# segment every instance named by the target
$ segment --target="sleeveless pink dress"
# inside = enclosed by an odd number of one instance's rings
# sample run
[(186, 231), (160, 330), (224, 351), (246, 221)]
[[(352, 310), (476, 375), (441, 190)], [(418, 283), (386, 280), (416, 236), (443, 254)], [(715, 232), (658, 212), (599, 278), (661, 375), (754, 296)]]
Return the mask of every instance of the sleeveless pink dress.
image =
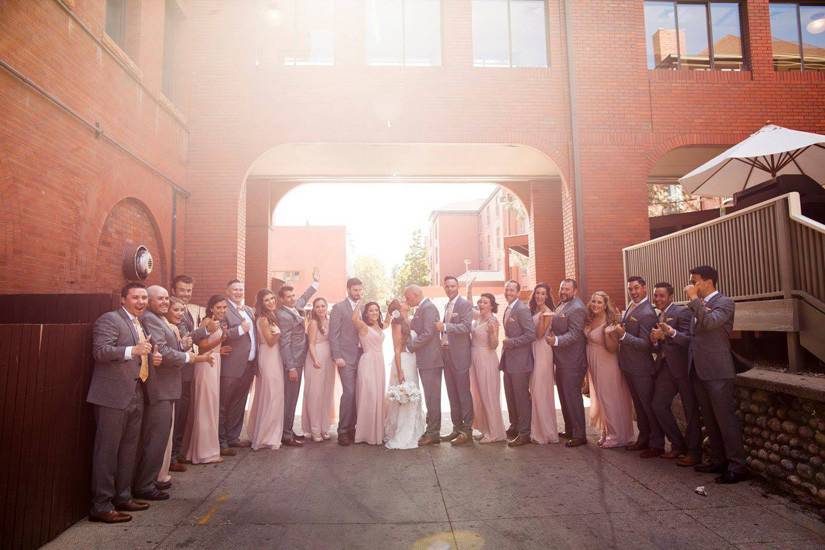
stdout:
[[(248, 422), (247, 430), (251, 440), (251, 446), (252, 450), (267, 449), (280, 449), (283, 433), (284, 413), (284, 370), (278, 343), (270, 348), (258, 327), (258, 372), (255, 377), (255, 384), (254, 395)], [(280, 333), (276, 325), (275, 330)]]
[(591, 400), (590, 413), (591, 424), (601, 432), (599, 445), (603, 447), (620, 447), (629, 444), (634, 438), (632, 398), (626, 381), (619, 368), (618, 354), (608, 351), (605, 345), (605, 323), (597, 327), (584, 329), (587, 339), (586, 349), (588, 364), (588, 374)]
[[(532, 406), (531, 439), (538, 444), (556, 443), (559, 441), (555, 403), (555, 388), (553, 354), (552, 348), (543, 337), (533, 343), (534, 369), (531, 374), (530, 383), (530, 389)], [(534, 323), (538, 327), (541, 314), (540, 312), (533, 316)]]
[(384, 334), (381, 330), (370, 327), (365, 337), (359, 335), (363, 352), (360, 358), (357, 371), (356, 394), (356, 407), (357, 413), (356, 420), (355, 443), (367, 443), (373, 445), (381, 445), (384, 441), (384, 426), (386, 406), (385, 401), (385, 363), (382, 350)]
[(506, 432), (503, 420), (500, 392), (501, 378), (497, 348), (491, 348), (489, 344), (488, 327), (489, 320), (480, 320), (473, 323), (472, 333), (471, 352), (472, 363), (470, 372), (471, 392), (473, 402), (474, 418), (473, 427), (481, 432), (483, 436), (481, 442), (488, 443), (506, 440)]
[[(221, 462), (220, 447), (218, 436), (220, 380), (221, 361), (220, 350), (220, 344), (210, 351), (213, 357), (213, 365), (201, 362), (194, 364), (194, 371), (192, 384), (190, 407), (182, 446), (184, 450), (184, 459), (194, 464)], [(221, 339), (223, 332), (220, 328), (209, 336), (208, 341), (213, 343)]]
[(322, 368), (315, 368), (311, 357), (308, 353), (303, 371), (304, 379), (304, 387), (301, 424), (303, 432), (317, 438), (329, 433), (333, 404), (333, 395), (336, 371), (334, 363), (332, 359), (328, 334), (330, 323), (326, 320), (323, 327), (324, 331), (318, 330), (314, 351)]

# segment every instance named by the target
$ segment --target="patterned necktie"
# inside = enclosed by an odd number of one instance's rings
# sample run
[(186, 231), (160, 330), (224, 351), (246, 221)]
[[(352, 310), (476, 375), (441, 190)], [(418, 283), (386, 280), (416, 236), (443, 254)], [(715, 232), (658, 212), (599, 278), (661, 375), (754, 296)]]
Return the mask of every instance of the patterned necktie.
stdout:
[[(446, 325), (450, 321), (452, 314), (453, 309), (454, 301), (451, 301), (447, 306), (445, 313), (443, 323)], [(448, 345), (448, 341), (446, 329), (441, 333), (441, 344), (445, 346)]]
[(505, 326), (509, 321), (511, 313), (512, 305), (508, 305), (507, 309), (506, 309), (504, 318)]
[[(146, 382), (148, 378), (149, 374), (148, 363), (148, 355), (142, 355), (140, 359), (140, 368), (139, 377), (142, 382)], [(139, 337), (139, 342), (144, 342), (146, 339), (144, 331), (142, 326), (137, 318), (133, 318), (133, 322)]]

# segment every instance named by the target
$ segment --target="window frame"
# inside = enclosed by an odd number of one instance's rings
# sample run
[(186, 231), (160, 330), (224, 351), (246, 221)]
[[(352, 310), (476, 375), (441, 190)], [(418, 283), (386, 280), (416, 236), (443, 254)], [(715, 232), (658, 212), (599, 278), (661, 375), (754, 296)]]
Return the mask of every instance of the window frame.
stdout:
[[(498, 68), (521, 69), (550, 69), (551, 63), (549, 37), (549, 9), (548, 0), (541, 0), (544, 12), (544, 36), (545, 56), (546, 62), (544, 66), (535, 66), (513, 65), (513, 52), (511, 4), (512, 0), (506, 0), (507, 10), (507, 27), (508, 63), (506, 66), (502, 65), (496, 65), (476, 64), (475, 59), (475, 53), (473, 53), (473, 67), (478, 68)], [(472, 29), (472, 36), (475, 36), (475, 29)], [(474, 0), (471, 4), (471, 9), (475, 2)]]
[(372, 67), (409, 67), (432, 68), (443, 66), (444, 50), (444, 0), (438, 0), (439, 28), (439, 48), (438, 63), (428, 65), (407, 63), (407, 44), (406, 39), (407, 33), (406, 0), (401, 0), (400, 4), (401, 18), (401, 56), (400, 63), (376, 63), (369, 60), (365, 40), (364, 53), (364, 60), (366, 65)]
[[(662, 69), (657, 67), (649, 68), (649, 70), (682, 70), (682, 60), (678, 6), (692, 4), (705, 6), (706, 18), (706, 27), (708, 39), (709, 68), (703, 70), (711, 71), (738, 72), (750, 70), (749, 47), (749, 35), (744, 24), (747, 20), (747, 0), (666, 0), (674, 5), (674, 21), (676, 37), (676, 63), (674, 69)], [(725, 4), (734, 2), (738, 7), (741, 52), (742, 58), (742, 66), (739, 70), (727, 69), (717, 69), (716, 64), (714, 42), (712, 8), (712, 4)], [(645, 29), (645, 43), (648, 39), (647, 29)], [(650, 1), (662, 1), (660, 0), (645, 0), (645, 5)], [(701, 69), (688, 69), (686, 70), (701, 70)]]
[[(799, 52), (800, 65), (799, 72), (805, 72), (804, 44), (802, 36), (801, 11), (801, 7), (819, 7), (825, 10), (825, 2), (819, 1), (779, 0), (769, 0), (769, 10), (771, 5), (777, 4), (782, 5), (793, 5), (795, 9), (797, 28), (797, 44)], [(796, 70), (787, 70), (781, 71), (776, 68), (773, 49), (773, 28), (770, 22), (769, 16), (769, 25), (771, 32), (771, 43), (772, 47), (771, 54), (771, 60), (775, 72), (796, 72)], [(818, 69), (814, 69), (807, 72), (825, 72)]]
[[(298, 55), (283, 55), (282, 65), (288, 67), (334, 67), (336, 63), (336, 54), (337, 30), (336, 26), (337, 20), (337, 4), (336, 0), (330, 0), (332, 7), (332, 27), (331, 31), (333, 39), (332, 48), (332, 58), (331, 62), (318, 62), (299, 60)], [(295, 44), (298, 25), (298, 3), (304, 0), (292, 0), (291, 7), (291, 37), (290, 52), (294, 53)]]

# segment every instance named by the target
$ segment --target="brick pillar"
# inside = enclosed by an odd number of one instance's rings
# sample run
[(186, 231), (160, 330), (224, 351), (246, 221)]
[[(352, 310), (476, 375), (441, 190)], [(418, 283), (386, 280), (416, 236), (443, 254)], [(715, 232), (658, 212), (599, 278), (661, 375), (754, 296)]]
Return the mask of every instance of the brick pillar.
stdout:
[(245, 279), (246, 303), (252, 306), (258, 289), (269, 287), (268, 275), (269, 257), (269, 237), (272, 214), (272, 206), (270, 202), (270, 182), (263, 180), (247, 180), (246, 187), (246, 230), (245, 253)]
[(552, 288), (556, 288), (558, 284), (565, 275), (565, 250), (562, 211), (561, 180), (550, 180), (546, 181), (532, 182), (530, 186), (530, 201), (528, 210), (530, 219), (529, 242), (530, 251), (529, 272), (529, 281), (534, 284), (538, 282), (547, 282)]

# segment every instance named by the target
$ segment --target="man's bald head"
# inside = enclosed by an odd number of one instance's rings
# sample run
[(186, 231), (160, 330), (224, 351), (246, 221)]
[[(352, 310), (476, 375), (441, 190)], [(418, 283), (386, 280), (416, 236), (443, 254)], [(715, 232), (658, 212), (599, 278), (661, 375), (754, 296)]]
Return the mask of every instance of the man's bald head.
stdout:
[(152, 285), (147, 288), (147, 291), (149, 299), (148, 304), (151, 311), (159, 315), (165, 315), (168, 311), (170, 304), (169, 294), (166, 288), (159, 285)]
[(408, 285), (404, 291), (405, 300), (409, 305), (414, 307), (420, 304), (423, 297), (423, 289), (418, 285)]

